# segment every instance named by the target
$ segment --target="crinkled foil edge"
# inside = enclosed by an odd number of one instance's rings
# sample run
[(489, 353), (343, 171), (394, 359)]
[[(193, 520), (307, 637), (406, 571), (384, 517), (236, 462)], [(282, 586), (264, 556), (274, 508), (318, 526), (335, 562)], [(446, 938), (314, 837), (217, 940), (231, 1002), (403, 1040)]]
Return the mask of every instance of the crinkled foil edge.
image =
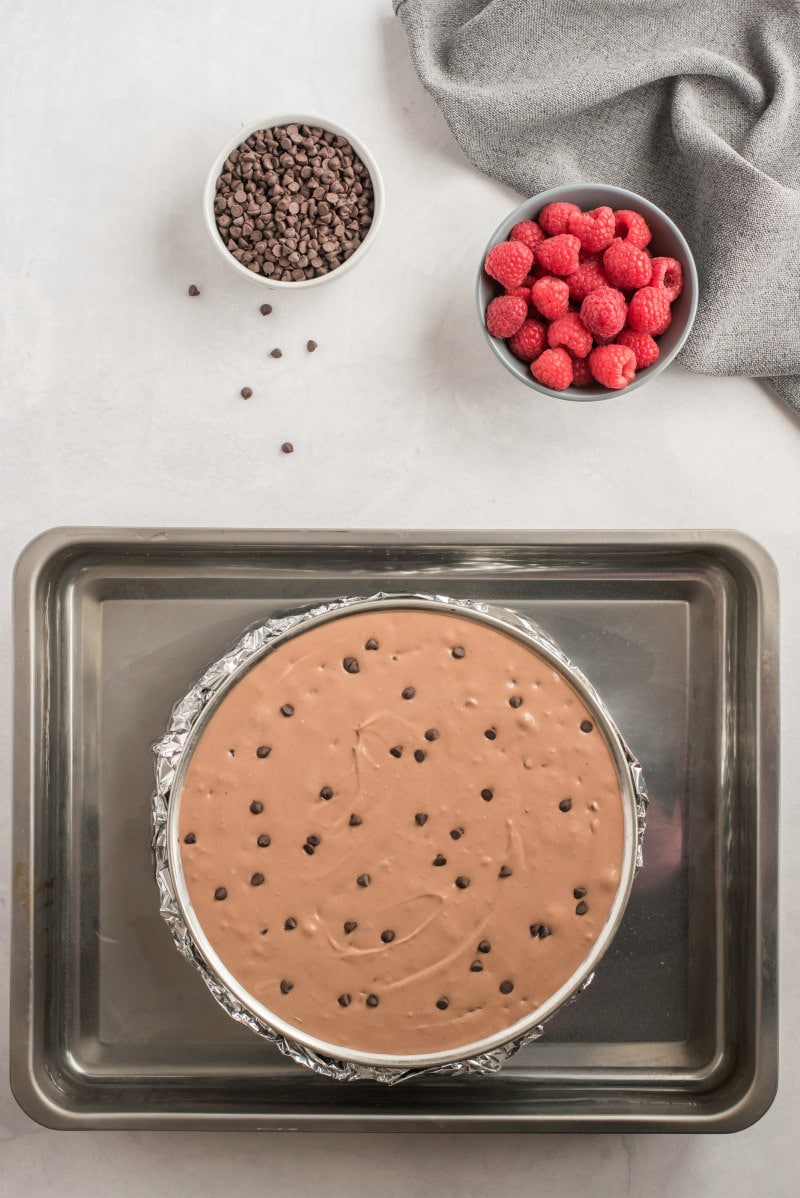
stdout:
[[(183, 751), (205, 707), (240, 668), (286, 634), (313, 618), (368, 603), (420, 600), (493, 617), (545, 649), (584, 687), (618, 738), (632, 782), (636, 802), (637, 836), (635, 873), (642, 867), (642, 848), (648, 800), (642, 769), (595, 688), (540, 626), (512, 610), (478, 601), (417, 593), (392, 594), (381, 592), (368, 597), (343, 597), (299, 609), (252, 626), (229, 650), (211, 664), (173, 709), (166, 734), (153, 746), (156, 764), (156, 788), (152, 798), (152, 847), (161, 914), (181, 955), (197, 969), (215, 1000), (232, 1018), (275, 1046), (283, 1055), (325, 1077), (343, 1081), (372, 1080), (391, 1085), (424, 1075), (491, 1075), (525, 1046), (541, 1037), (545, 1027), (540, 1023), (503, 1045), (480, 1055), (431, 1067), (409, 1068), (370, 1066), (320, 1054), (279, 1033), (243, 1006), (209, 968), (195, 945), (181, 915), (174, 891), (168, 860), (167, 831), (170, 796)], [(592, 972), (558, 1010), (581, 994), (595, 978)]]

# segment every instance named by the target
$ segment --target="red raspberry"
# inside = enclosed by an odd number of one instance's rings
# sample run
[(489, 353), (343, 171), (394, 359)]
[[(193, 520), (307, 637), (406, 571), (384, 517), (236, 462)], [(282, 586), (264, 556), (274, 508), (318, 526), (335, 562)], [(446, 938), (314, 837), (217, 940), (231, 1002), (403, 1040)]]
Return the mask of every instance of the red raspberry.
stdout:
[(541, 384), (554, 390), (563, 390), (571, 384), (573, 377), (573, 369), (572, 360), (566, 350), (559, 348), (545, 350), (530, 366), (531, 373)]
[(615, 390), (624, 388), (634, 377), (636, 370), (636, 359), (633, 350), (625, 346), (615, 344), (599, 347), (593, 350), (589, 357), (589, 365), (594, 378), (603, 387)]
[(607, 285), (608, 281), (600, 261), (596, 259), (589, 259), (567, 278), (567, 282), (569, 290), (570, 298), (580, 303), (593, 291), (601, 286)]
[(579, 262), (580, 243), (577, 238), (569, 234), (558, 234), (539, 243), (534, 251), (537, 264), (553, 274), (561, 276), (569, 275), (578, 268)]
[(570, 216), (580, 213), (580, 208), (573, 203), (558, 201), (547, 205), (538, 216), (538, 223), (547, 236), (552, 236), (567, 233)]
[(586, 327), (595, 338), (604, 339), (613, 337), (624, 327), (627, 313), (627, 304), (621, 291), (604, 286), (594, 290), (583, 300), (580, 310), (580, 317)]
[(615, 235), (615, 217), (610, 207), (603, 206), (588, 212), (581, 212), (570, 214), (567, 231), (579, 239), (583, 249), (591, 253), (597, 252), (606, 248), (610, 245)]
[(615, 222), (615, 236), (638, 248), (644, 249), (650, 242), (652, 235), (648, 225), (640, 213), (630, 210), (619, 210), (614, 212)]
[(566, 281), (550, 276), (544, 276), (533, 284), (530, 291), (531, 303), (547, 320), (555, 320), (567, 313), (569, 302), (569, 289)]
[(527, 316), (528, 308), (527, 301), (517, 296), (506, 295), (494, 298), (489, 304), (486, 310), (486, 328), (492, 337), (505, 338), (513, 336), (521, 327)]
[(543, 240), (545, 235), (537, 223), (533, 221), (527, 220), (518, 223), (513, 227), (509, 235), (509, 240), (514, 241), (519, 241), (526, 245), (533, 250), (537, 244)]
[(546, 335), (545, 326), (540, 322), (534, 319), (526, 319), (519, 330), (507, 340), (507, 344), (510, 351), (524, 362), (530, 362), (539, 356), (546, 346)]
[(562, 346), (568, 350), (572, 356), (582, 358), (589, 354), (593, 343), (592, 336), (583, 323), (577, 312), (570, 312), (551, 323), (547, 332), (548, 345), (552, 348)]
[(616, 238), (603, 255), (603, 266), (609, 281), (613, 286), (625, 289), (633, 289), (642, 287), (649, 283), (652, 273), (651, 259), (648, 253), (626, 241)]
[(667, 292), (661, 287), (646, 286), (636, 291), (630, 302), (627, 319), (630, 327), (638, 332), (645, 332), (657, 336), (664, 332), (671, 322), (671, 310)]
[(645, 332), (638, 332), (630, 328), (624, 328), (617, 338), (617, 344), (625, 346), (633, 351), (635, 356), (637, 369), (644, 369), (657, 360), (660, 351), (658, 345), (651, 335)]
[(531, 289), (530, 285), (523, 282), (523, 284), (506, 292), (507, 295), (524, 299), (527, 305), (530, 301)]
[(507, 241), (494, 246), (487, 254), (484, 265), (485, 271), (507, 289), (512, 289), (520, 285), (529, 272), (533, 262), (533, 252), (527, 245), (518, 241)]
[(671, 304), (679, 296), (683, 288), (682, 268), (679, 262), (672, 258), (658, 257), (652, 259), (652, 272), (651, 285), (662, 288), (666, 291)]
[(572, 385), (578, 387), (584, 387), (589, 385), (594, 381), (591, 371), (588, 356), (587, 358), (573, 359), (573, 376)]

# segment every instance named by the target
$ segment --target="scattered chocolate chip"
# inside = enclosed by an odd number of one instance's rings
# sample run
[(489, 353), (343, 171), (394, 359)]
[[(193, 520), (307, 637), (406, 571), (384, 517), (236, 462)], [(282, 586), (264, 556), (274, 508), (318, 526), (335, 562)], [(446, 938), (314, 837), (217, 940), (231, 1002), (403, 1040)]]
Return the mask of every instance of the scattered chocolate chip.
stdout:
[(349, 1006), (351, 1002), (351, 994), (345, 993), (338, 997), (338, 1001), (339, 1005), (345, 1008)]
[(268, 928), (262, 928), (260, 931), (260, 935), (265, 936), (268, 932)]
[(302, 846), (303, 851), (309, 856), (314, 855), (315, 850), (313, 846), (307, 843)]
[(363, 888), (369, 887), (371, 880), (370, 875), (365, 873), (358, 876), (356, 880), (358, 885)]
[(364, 646), (365, 649), (371, 651), (375, 651), (379, 649), (379, 644), (377, 640), (373, 638), (367, 640)]
[(392, 942), (395, 938), (395, 932), (387, 929), (381, 933), (381, 941), (388, 944)]
[(254, 814), (261, 814), (263, 811), (263, 803), (257, 800), (253, 800), (250, 805), (250, 812)]
[(262, 745), (257, 748), (256, 753), (257, 758), (261, 759), (265, 759), (270, 755), (271, 751), (271, 747), (266, 745)]
[(195, 284), (191, 284), (188, 289), (188, 295), (194, 297), (199, 296), (200, 292), (198, 288)]
[(310, 834), (306, 839), (307, 844), (313, 847), (317, 847), (320, 843), (320, 839), (319, 835), (315, 834)]
[(252, 388), (246, 386), (241, 389), (240, 395), (241, 393), (242, 398), (246, 400), (252, 397), (253, 393)]
[(581, 887), (577, 887), (573, 889), (573, 897), (576, 899), (581, 899), (585, 897), (587, 893), (586, 888)]
[(308, 340), (306, 347), (309, 352), (314, 352), (318, 346), (317, 342), (313, 340)]
[(414, 750), (414, 757), (417, 762), (421, 763), (426, 759), (426, 755), (425, 751), (421, 749)]
[(433, 866), (439, 867), (443, 866), (447, 864), (447, 859), (442, 854), (438, 854), (432, 861)]
[(323, 786), (320, 791), (320, 798), (327, 802), (332, 798), (334, 793), (331, 787), (327, 786)]
[(566, 813), (570, 811), (572, 807), (572, 802), (571, 798), (565, 798), (559, 802), (559, 810)]
[(281, 706), (280, 711), (281, 715), (288, 718), (293, 716), (295, 711), (294, 707), (290, 704), (285, 704)]
[(354, 827), (361, 826), (363, 822), (362, 817), (355, 813), (352, 813), (349, 819), (349, 826)]
[(281, 451), (285, 454), (290, 454), (294, 452), (294, 448), (293, 443), (287, 441), (281, 444)]
[(470, 967), (470, 972), (482, 972), (484, 968), (480, 960), (476, 959), (471, 962)]
[(196, 835), (192, 832), (190, 832), (185, 835), (184, 839), (184, 843), (190, 845), (196, 843)]
[(214, 896), (215, 900), (220, 901), (224, 901), (227, 897), (227, 890), (223, 885), (215, 889)]
[(352, 657), (346, 657), (343, 661), (343, 667), (346, 672), (350, 674), (358, 674), (360, 669), (358, 661)]
[(545, 924), (532, 924), (529, 929), (531, 937), (534, 938), (544, 939), (551, 935), (551, 929)]
[(254, 887), (262, 885), (264, 881), (264, 875), (259, 872), (255, 872), (251, 877), (250, 882), (251, 886), (255, 886)]
[(485, 939), (480, 941), (477, 947), (478, 951), (484, 954), (488, 954), (491, 950), (491, 943)]
[(588, 909), (588, 905), (585, 901), (581, 901), (576, 905), (575, 912), (578, 916), (582, 916), (586, 913)]
[(415, 822), (418, 826), (424, 826), (428, 819), (428, 815), (425, 813), (417, 813), (414, 818)]
[(281, 349), (276, 347), (271, 351), (270, 356), (275, 359), (279, 359), (283, 356)]
[(436, 1007), (440, 1010), (444, 1010), (448, 1009), (449, 1005), (449, 1001), (445, 996), (436, 1001)]
[(271, 304), (265, 303), (260, 306), (260, 313), (263, 315), (269, 315), (273, 311)]
[(464, 647), (460, 646), (454, 646), (451, 650), (451, 654), (454, 658), (459, 659), (464, 658), (466, 652)]
[(293, 917), (288, 917), (284, 923), (284, 930), (289, 931), (296, 929), (297, 925), (297, 920)]
[(449, 834), (452, 839), (456, 840), (460, 839), (463, 835), (464, 831), (462, 827), (458, 827), (451, 830)]
[(353, 932), (357, 927), (357, 922), (352, 920), (344, 921), (344, 925), (343, 925), (345, 934), (349, 934)]
[(366, 999), (366, 1005), (372, 1008), (378, 1007), (379, 1003), (379, 999), (377, 995), (373, 994), (369, 994)]
[(493, 726), (485, 730), (484, 735), (486, 739), (491, 741), (495, 740), (497, 736), (497, 731)]
[(512, 869), (507, 865), (503, 865), (500, 870), (498, 876), (501, 878), (506, 878), (512, 875)]
[(395, 746), (390, 749), (390, 754), (395, 758), (401, 758), (403, 750), (401, 746)]
[(430, 728), (424, 732), (424, 737), (427, 741), (432, 742), (438, 739), (439, 735), (440, 735), (438, 730), (434, 728)]
[(585, 733), (589, 733), (593, 731), (593, 724), (589, 719), (583, 720), (580, 724), (580, 730)]
[(280, 984), (280, 989), (281, 993), (285, 995), (289, 993), (293, 988), (293, 983), (287, 980), (283, 980)]
[(523, 701), (521, 696), (517, 695), (513, 695), (509, 698), (508, 702), (511, 707), (515, 709), (519, 708), (522, 704)]
[(502, 994), (506, 995), (511, 993), (514, 989), (514, 985), (512, 981), (508, 980), (505, 980), (500, 983), (499, 989)]
[(455, 885), (460, 889), (465, 889), (469, 887), (470, 883), (470, 879), (466, 876), (460, 875), (455, 880)]
[(257, 843), (258, 847), (269, 847), (271, 843), (271, 837), (265, 833), (258, 836), (256, 844)]
[(483, 800), (488, 802), (492, 800), (494, 796), (494, 791), (490, 788), (485, 788), (481, 790), (481, 796)]
[(410, 700), (414, 698), (416, 692), (414, 686), (408, 686), (402, 690), (401, 694), (402, 698), (406, 700)]

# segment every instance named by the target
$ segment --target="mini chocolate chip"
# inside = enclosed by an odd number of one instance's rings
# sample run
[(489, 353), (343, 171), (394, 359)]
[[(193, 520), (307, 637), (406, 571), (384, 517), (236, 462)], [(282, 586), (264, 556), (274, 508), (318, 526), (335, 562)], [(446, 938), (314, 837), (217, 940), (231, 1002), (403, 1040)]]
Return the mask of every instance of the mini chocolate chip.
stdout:
[(559, 810), (563, 812), (569, 812), (572, 807), (572, 802), (571, 798), (565, 798), (559, 802)]
[(484, 735), (486, 739), (491, 741), (495, 740), (497, 736), (497, 731), (493, 726), (485, 730)]
[(289, 993), (293, 988), (293, 983), (287, 980), (283, 980), (280, 984), (280, 989), (281, 993), (285, 995)]
[(372, 1008), (378, 1007), (379, 1003), (379, 999), (377, 995), (373, 994), (369, 994), (366, 999), (366, 1005)]
[(589, 720), (583, 720), (580, 724), (580, 730), (585, 733), (589, 733), (593, 731), (593, 723)]
[(511, 993), (514, 989), (514, 985), (512, 981), (508, 980), (505, 980), (500, 983), (499, 989), (502, 994), (506, 995)]
[(271, 351), (270, 356), (273, 358), (278, 359), (282, 357), (282, 351), (276, 347)]
[(316, 834), (312, 834), (306, 837), (306, 843), (313, 847), (319, 846), (320, 842), (320, 837)]
[(320, 791), (320, 797), (325, 801), (329, 801), (333, 796), (333, 792), (332, 788), (328, 786), (323, 786)]
[(447, 864), (447, 860), (442, 854), (438, 854), (432, 861), (433, 866), (439, 867), (443, 866)]
[(509, 698), (508, 702), (511, 707), (515, 709), (519, 708), (522, 704), (523, 701), (521, 696), (517, 695), (513, 695)]
[(444, 1010), (448, 1009), (449, 1005), (449, 999), (443, 997), (436, 1001), (436, 1007), (440, 1010)]
[(215, 900), (220, 901), (224, 901), (227, 897), (227, 890), (223, 885), (215, 889), (214, 896)]
[(346, 657), (342, 662), (344, 670), (350, 674), (358, 674), (360, 669), (358, 661), (352, 657)]
[(460, 646), (455, 646), (451, 649), (451, 653), (453, 657), (457, 659), (461, 659), (465, 657), (466, 652), (464, 647)]
[(313, 340), (308, 340), (306, 348), (307, 348), (308, 352), (314, 352), (318, 346), (317, 342)]
[(268, 932), (268, 928), (262, 928), (260, 931), (260, 935), (265, 936)]
[(421, 763), (426, 759), (426, 755), (425, 751), (421, 749), (414, 750), (414, 757), (417, 762)]
[(314, 847), (307, 843), (302, 846), (303, 851), (309, 856), (314, 855)]
[(395, 758), (401, 758), (403, 750), (401, 746), (395, 746), (390, 749), (390, 754)]
[(584, 901), (580, 901), (576, 906), (575, 911), (578, 916), (582, 916), (586, 913), (588, 909), (588, 904)]
[(391, 943), (395, 938), (395, 932), (391, 930), (386, 930), (381, 933), (381, 938), (382, 942), (387, 943)]
[(428, 819), (428, 815), (425, 813), (417, 813), (414, 818), (415, 822), (418, 826), (424, 826)]
[(438, 739), (440, 734), (438, 730), (434, 728), (430, 728), (424, 732), (424, 737), (427, 741), (432, 742)]
[(294, 448), (293, 443), (287, 441), (281, 444), (281, 451), (285, 454), (290, 454), (294, 452)]
[(196, 843), (196, 835), (192, 832), (190, 832), (185, 835), (184, 839), (184, 843), (190, 845)]
[(468, 877), (461, 875), (455, 879), (455, 885), (460, 889), (465, 889), (469, 887), (470, 881)]
[(485, 940), (480, 941), (477, 947), (478, 951), (484, 954), (488, 954), (491, 950), (491, 945), (489, 941), (484, 939)]
[(464, 832), (463, 828), (458, 827), (450, 830), (450, 836), (453, 840), (457, 840), (462, 837)]
[(351, 994), (345, 993), (340, 995), (337, 1001), (338, 1001), (339, 1005), (345, 1008), (349, 1006), (351, 1002)]
[(252, 397), (253, 393), (252, 388), (246, 386), (241, 389), (240, 395), (241, 393), (242, 398), (246, 400)]
[(498, 876), (501, 878), (506, 878), (512, 875), (512, 869), (507, 865), (503, 865), (500, 870)]
[(297, 920), (293, 917), (288, 917), (285, 921), (284, 926), (284, 930), (289, 931), (296, 929), (297, 925)]
[(357, 927), (357, 922), (352, 920), (347, 920), (343, 925), (345, 934), (349, 934), (353, 932)]
[(249, 809), (251, 813), (255, 814), (259, 814), (263, 812), (263, 803), (257, 800), (251, 802)]
[(485, 788), (481, 790), (481, 796), (483, 800), (488, 802), (492, 800), (494, 796), (494, 791), (490, 788)]
[(379, 644), (377, 640), (373, 638), (371, 638), (365, 643), (364, 648), (368, 650), (374, 651), (379, 649)]
[(265, 759), (270, 755), (271, 751), (271, 747), (266, 745), (262, 745), (257, 748), (256, 753), (257, 758), (261, 759)]
[(200, 292), (198, 288), (195, 284), (191, 284), (188, 289), (188, 295), (194, 297), (199, 296)]
[(272, 310), (272, 306), (267, 303), (261, 305), (259, 310), (262, 315), (267, 315), (271, 314)]
[(355, 813), (352, 813), (349, 819), (349, 826), (354, 827), (361, 826), (363, 821), (361, 816)]
[(480, 960), (476, 959), (471, 962), (470, 967), (470, 972), (482, 972), (484, 968)]
[(585, 897), (587, 893), (586, 888), (581, 887), (577, 887), (573, 889), (573, 897), (576, 899), (581, 899)]
[(294, 714), (295, 708), (290, 704), (285, 704), (281, 706), (280, 711), (281, 715), (287, 718), (292, 717)]
[(414, 698), (416, 692), (414, 686), (408, 686), (402, 690), (401, 694), (402, 698), (406, 700), (410, 700)]
[(264, 875), (259, 872), (255, 872), (251, 877), (250, 882), (251, 886), (258, 886), (264, 883)]
[(363, 888), (369, 887), (371, 880), (370, 875), (366, 874), (359, 875), (356, 880), (358, 885)]
[(529, 929), (531, 937), (535, 938), (544, 939), (551, 935), (551, 929), (545, 924), (532, 924)]
[(269, 847), (271, 843), (270, 836), (265, 833), (258, 836), (257, 841), (257, 845), (260, 847)]

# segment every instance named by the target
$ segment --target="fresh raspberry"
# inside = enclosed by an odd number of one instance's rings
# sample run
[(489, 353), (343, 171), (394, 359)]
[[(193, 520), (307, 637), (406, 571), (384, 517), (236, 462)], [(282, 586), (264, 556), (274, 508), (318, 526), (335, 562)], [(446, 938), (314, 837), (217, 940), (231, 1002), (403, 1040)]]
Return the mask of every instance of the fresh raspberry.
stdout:
[(579, 238), (583, 249), (591, 253), (597, 252), (606, 248), (610, 245), (615, 235), (615, 219), (611, 207), (603, 206), (587, 212), (572, 213), (569, 218), (567, 232)]
[(588, 358), (573, 359), (573, 376), (572, 385), (578, 387), (584, 387), (589, 385), (594, 381), (591, 371)]
[(572, 356), (580, 358), (586, 357), (592, 349), (593, 339), (577, 312), (570, 312), (550, 324), (547, 333), (548, 344), (552, 348), (563, 347), (569, 351)]
[(510, 351), (524, 362), (530, 362), (539, 356), (546, 346), (546, 332), (545, 327), (540, 321), (533, 319), (526, 319), (519, 330), (507, 340), (507, 344)]
[(545, 350), (530, 366), (531, 374), (543, 385), (554, 390), (563, 390), (571, 384), (573, 377), (573, 367), (572, 360), (566, 350), (559, 348)]
[(566, 281), (550, 276), (544, 276), (533, 284), (530, 291), (531, 303), (547, 320), (555, 320), (567, 313), (569, 302), (569, 289)]
[(615, 222), (615, 236), (636, 247), (643, 249), (650, 243), (652, 235), (648, 225), (640, 213), (630, 210), (619, 210), (614, 212)]
[(579, 262), (580, 243), (577, 238), (569, 234), (561, 234), (550, 237), (538, 244), (534, 252), (537, 264), (553, 274), (561, 276), (569, 275), (578, 268)]
[(637, 332), (645, 332), (655, 336), (664, 332), (671, 322), (671, 312), (668, 294), (662, 287), (645, 286), (636, 291), (630, 302), (628, 314), (628, 325)]
[(636, 359), (633, 350), (625, 346), (615, 344), (599, 347), (593, 350), (589, 357), (589, 364), (594, 379), (603, 387), (614, 390), (621, 389), (631, 382), (636, 372)]
[(487, 254), (484, 265), (485, 271), (507, 289), (512, 289), (520, 285), (529, 272), (533, 263), (533, 251), (521, 241), (507, 241), (494, 246)]
[(644, 369), (656, 361), (660, 353), (658, 345), (651, 335), (645, 332), (638, 332), (630, 328), (624, 328), (617, 338), (617, 344), (625, 346), (633, 351), (635, 356), (637, 369)]
[(531, 302), (530, 298), (531, 294), (531, 286), (523, 281), (523, 284), (506, 292), (507, 295), (524, 299), (527, 304)]
[(683, 282), (682, 269), (680, 264), (676, 259), (665, 257), (652, 258), (652, 272), (651, 285), (663, 288), (666, 292), (671, 303), (679, 296), (683, 288)]
[(526, 300), (516, 296), (506, 295), (494, 298), (489, 304), (486, 310), (486, 327), (491, 336), (502, 338), (512, 337), (521, 327), (527, 316), (528, 308)]
[(616, 238), (603, 255), (603, 266), (609, 281), (613, 286), (625, 289), (634, 289), (648, 285), (652, 272), (651, 260), (648, 253), (626, 241)]
[(580, 310), (580, 318), (593, 337), (602, 339), (614, 337), (624, 326), (627, 313), (627, 304), (621, 291), (604, 286), (594, 290), (583, 300)]
[(509, 240), (514, 241), (519, 241), (526, 245), (533, 250), (537, 244), (543, 240), (545, 235), (540, 227), (535, 221), (526, 220), (518, 223), (513, 227), (509, 235)]
[(571, 202), (557, 201), (546, 206), (539, 215), (538, 223), (547, 236), (553, 236), (567, 232), (570, 216), (581, 211), (579, 207)]
[(607, 285), (608, 281), (599, 258), (590, 258), (580, 265), (577, 270), (568, 277), (567, 282), (569, 290), (570, 298), (580, 303), (593, 291), (599, 287)]

